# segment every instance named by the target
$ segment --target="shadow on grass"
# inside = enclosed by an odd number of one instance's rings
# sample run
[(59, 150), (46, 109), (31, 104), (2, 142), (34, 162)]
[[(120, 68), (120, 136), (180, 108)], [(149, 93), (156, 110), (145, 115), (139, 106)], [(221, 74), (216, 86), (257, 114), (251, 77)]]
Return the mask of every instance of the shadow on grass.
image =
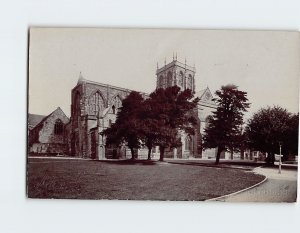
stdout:
[[(156, 160), (142, 160), (138, 159), (134, 160), (130, 159), (123, 160), (119, 160), (115, 159), (117, 160), (100, 160), (95, 162), (99, 162), (112, 164), (121, 165), (136, 165), (134, 164), (143, 165), (158, 165), (162, 163), (166, 163), (170, 164), (179, 165), (199, 166), (203, 167), (222, 168), (231, 169), (252, 170), (253, 168), (254, 167), (261, 166), (261, 164), (254, 163), (250, 164), (246, 163), (238, 163), (222, 162), (217, 165), (213, 163), (202, 162), (198, 161), (169, 161), (171, 160), (161, 162)], [(236, 167), (238, 166), (243, 166), (241, 167)]]
[(209, 163), (190, 162), (177, 162), (169, 161), (167, 162), (171, 164), (182, 165), (199, 166), (204, 167), (221, 168), (230, 169), (248, 170), (247, 171), (254, 169), (251, 167), (237, 167), (226, 164), (220, 163), (217, 165), (213, 163), (209, 164)]

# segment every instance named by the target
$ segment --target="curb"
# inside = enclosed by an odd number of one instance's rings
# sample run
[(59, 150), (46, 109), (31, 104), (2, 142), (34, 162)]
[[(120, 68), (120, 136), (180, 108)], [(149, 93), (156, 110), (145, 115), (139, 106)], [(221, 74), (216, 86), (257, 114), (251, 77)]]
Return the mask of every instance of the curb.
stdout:
[(240, 190), (236, 192), (221, 196), (218, 197), (205, 200), (206, 201), (220, 201), (218, 200), (223, 199), (227, 197), (233, 196), (240, 193), (247, 191), (258, 186), (267, 181), (268, 178), (265, 175), (265, 178), (261, 181), (258, 183), (244, 189)]

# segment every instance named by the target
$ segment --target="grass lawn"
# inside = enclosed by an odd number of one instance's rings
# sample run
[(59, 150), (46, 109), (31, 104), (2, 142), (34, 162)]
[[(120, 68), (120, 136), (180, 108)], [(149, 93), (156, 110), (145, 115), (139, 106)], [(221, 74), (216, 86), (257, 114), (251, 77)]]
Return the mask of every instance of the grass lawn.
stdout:
[(32, 159), (30, 158), (28, 162), (28, 177), (27, 181), (28, 189), (28, 197), (33, 198), (60, 198), (83, 199), (120, 199), (149, 200), (205, 200), (234, 192), (255, 184), (264, 179), (264, 177), (241, 169), (235, 169), (187, 165), (183, 164), (155, 163), (156, 162), (146, 163), (133, 163), (125, 161), (115, 161), (111, 162), (78, 160), (52, 159)]

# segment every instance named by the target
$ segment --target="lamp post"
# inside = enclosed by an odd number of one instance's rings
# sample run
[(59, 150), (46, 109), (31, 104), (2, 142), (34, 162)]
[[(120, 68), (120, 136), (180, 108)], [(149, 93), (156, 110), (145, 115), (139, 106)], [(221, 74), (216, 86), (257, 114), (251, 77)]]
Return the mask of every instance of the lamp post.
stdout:
[(282, 145), (280, 141), (279, 144), (280, 149), (279, 162), (279, 172), (277, 173), (281, 174), (281, 147)]

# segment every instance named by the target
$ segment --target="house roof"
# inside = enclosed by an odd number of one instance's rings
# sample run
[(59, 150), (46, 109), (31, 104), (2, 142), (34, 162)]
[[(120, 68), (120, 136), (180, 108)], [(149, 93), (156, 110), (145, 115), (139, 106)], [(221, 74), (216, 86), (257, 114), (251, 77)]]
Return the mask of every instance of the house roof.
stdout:
[(29, 130), (33, 129), (36, 125), (42, 121), (44, 117), (45, 118), (46, 116), (45, 115), (31, 114), (29, 112), (28, 117), (28, 126)]

